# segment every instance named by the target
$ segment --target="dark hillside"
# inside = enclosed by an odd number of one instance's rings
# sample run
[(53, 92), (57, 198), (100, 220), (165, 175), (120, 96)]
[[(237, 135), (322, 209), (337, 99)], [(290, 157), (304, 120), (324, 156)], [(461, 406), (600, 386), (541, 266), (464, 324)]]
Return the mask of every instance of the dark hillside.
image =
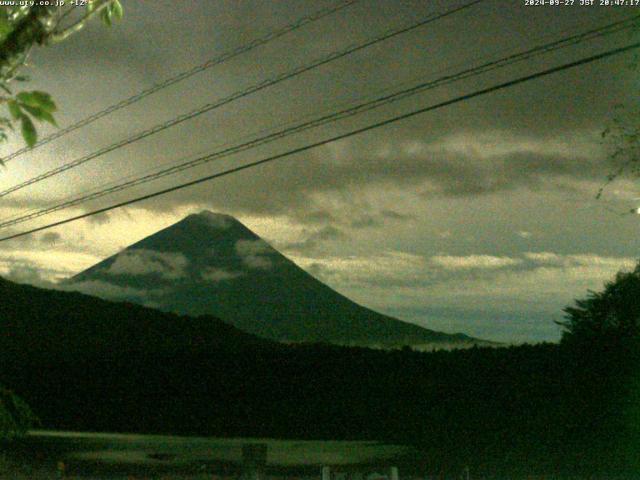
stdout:
[(79, 293), (49, 290), (13, 283), (0, 278), (0, 356), (3, 360), (45, 358), (50, 361), (57, 359), (99, 358), (103, 357), (116, 358), (138, 353), (149, 355), (174, 355), (188, 352), (192, 353), (209, 351), (213, 348), (233, 349), (237, 345), (263, 344), (267, 342), (244, 332), (211, 316), (204, 316), (195, 318), (162, 312), (130, 303), (111, 302)]
[(374, 439), (408, 443), (423, 449), (431, 471), (456, 472), (469, 465), (475, 472), (628, 472), (640, 467), (632, 446), (640, 438), (630, 415), (639, 410), (631, 404), (639, 363), (637, 351), (579, 350), (554, 344), (420, 353), (409, 349), (386, 351), (316, 344), (288, 346), (265, 341), (242, 332), (211, 317), (182, 317), (130, 304), (113, 303), (78, 294), (44, 290), (4, 281), (0, 282), (0, 383), (17, 392), (32, 408), (46, 428), (56, 429), (312, 439)]

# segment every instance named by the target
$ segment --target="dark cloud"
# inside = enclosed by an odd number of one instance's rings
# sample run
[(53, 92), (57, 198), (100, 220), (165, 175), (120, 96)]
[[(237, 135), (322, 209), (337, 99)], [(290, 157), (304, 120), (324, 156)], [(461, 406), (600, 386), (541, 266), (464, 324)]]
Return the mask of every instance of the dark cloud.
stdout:
[(47, 244), (53, 244), (57, 242), (62, 238), (61, 234), (60, 234), (56, 232), (48, 232), (43, 234), (42, 234), (39, 241), (42, 243)]
[(3, 258), (1, 263), (10, 263), (10, 267), (8, 271), (4, 276), (7, 280), (18, 283), (34, 285), (43, 288), (55, 288), (55, 283), (51, 282), (48, 278), (53, 275), (59, 274), (61, 273), (54, 270), (48, 270), (37, 264), (32, 262), (10, 259), (6, 262)]
[(371, 215), (367, 214), (361, 214), (350, 222), (350, 226), (355, 229), (359, 229), (376, 227), (380, 225), (380, 221)]
[(316, 223), (321, 224), (331, 223), (336, 221), (336, 216), (332, 213), (326, 210), (312, 210), (314, 211), (305, 212), (299, 216), (299, 220), (306, 224), (312, 224)]
[[(332, 238), (346, 238), (344, 229), (353, 229), (357, 230), (382, 226), (388, 221), (404, 222), (414, 220), (415, 216), (411, 214), (404, 214), (391, 209), (383, 209), (379, 211), (367, 202), (359, 201), (349, 201), (348, 195), (335, 206), (324, 205), (321, 210), (319, 204), (316, 210), (306, 211), (307, 207), (311, 209), (312, 198), (308, 198), (306, 203), (298, 205), (292, 202), (286, 214), (297, 223), (304, 225), (316, 227), (333, 227), (320, 229), (320, 232), (325, 232), (319, 240), (328, 240), (330, 234), (334, 234)], [(331, 229), (338, 226), (341, 230)], [(306, 230), (310, 232), (319, 233), (313, 230)], [(309, 194), (313, 193), (308, 189)]]
[(322, 278), (328, 276), (332, 274), (331, 270), (322, 264), (317, 262), (311, 264), (306, 267), (306, 270), (312, 275), (318, 278)]
[[(583, 145), (573, 146), (570, 138), (553, 151), (547, 145), (558, 139), (511, 138), (511, 142), (523, 141), (525, 146), (514, 145), (510, 152), (484, 152), (472, 149), (468, 151), (447, 151), (434, 139), (418, 140), (419, 152), (407, 152), (407, 142), (372, 141), (367, 145), (347, 144), (335, 162), (327, 159), (324, 151), (310, 153), (307, 161), (301, 157), (263, 167), (252, 172), (246, 172), (173, 196), (171, 201), (178, 204), (196, 201), (213, 203), (217, 210), (263, 215), (274, 214), (288, 215), (304, 223), (341, 222), (341, 218), (349, 218), (354, 227), (373, 225), (378, 219), (369, 218), (371, 208), (360, 200), (363, 189), (383, 190), (390, 188), (402, 189), (429, 196), (473, 196), (510, 191), (523, 187), (536, 191), (542, 189), (565, 190), (574, 182), (593, 182), (593, 195), (609, 170), (610, 164), (605, 154), (598, 156), (596, 142), (591, 156), (585, 154)], [(164, 202), (147, 204), (150, 209), (163, 208)], [(474, 133), (468, 133), (464, 136), (473, 145)], [(500, 142), (500, 134), (495, 134), (495, 141)], [(361, 151), (372, 152), (364, 156)]]
[(408, 214), (400, 212), (393, 210), (380, 210), (380, 214), (385, 218), (397, 221), (412, 221), (416, 220), (416, 216), (412, 214)]
[(18, 283), (25, 283), (35, 285), (40, 285), (46, 282), (45, 281), (41, 272), (41, 268), (34, 265), (22, 264), (12, 266), (5, 276), (8, 280)]
[(107, 211), (102, 213), (98, 214), (87, 217), (86, 220), (90, 223), (97, 225), (104, 225), (109, 223), (110, 219), (110, 215)]
[(349, 237), (343, 230), (332, 225), (328, 225), (315, 230), (304, 229), (302, 233), (302, 239), (294, 242), (282, 242), (276, 246), (281, 249), (288, 252), (308, 252), (315, 249), (323, 244), (323, 243), (336, 240), (343, 240)]
[(102, 298), (109, 300), (135, 297), (140, 299), (152, 297), (161, 297), (166, 294), (166, 291), (160, 288), (152, 289), (142, 289), (131, 287), (125, 287), (105, 281), (96, 280), (79, 282), (61, 284), (57, 284), (54, 288), (67, 291), (75, 291)]
[[(146, 208), (166, 210), (184, 204), (213, 204), (227, 211), (261, 214), (285, 213), (292, 216), (298, 208), (311, 220), (321, 206), (313, 199), (314, 193), (347, 191), (357, 196), (359, 185), (420, 185), (429, 181), (434, 192), (449, 195), (470, 195), (506, 190), (522, 184), (537, 187), (542, 177), (585, 173), (551, 155), (522, 154), (526, 159), (509, 158), (510, 164), (494, 160), (485, 162), (473, 152), (460, 156), (440, 154), (408, 155), (398, 150), (404, 142), (422, 142), (429, 146), (452, 133), (497, 132), (505, 137), (523, 135), (543, 144), (552, 135), (573, 136), (602, 129), (611, 105), (628, 95), (625, 59), (617, 59), (464, 103), (343, 143), (347, 151), (335, 153), (322, 149), (288, 160), (145, 203)], [(218, 114), (210, 114), (154, 137), (152, 142), (134, 145), (87, 169), (93, 175), (79, 176), (80, 181), (106, 180), (154, 166), (224, 142), (318, 111), (318, 104), (330, 109), (331, 101), (353, 99), (390, 86), (436, 76), (435, 72), (457, 65), (461, 68), (495, 56), (507, 46), (525, 48), (542, 35), (563, 34), (578, 27), (570, 8), (549, 18), (541, 10), (524, 12), (522, 5), (483, 6), (357, 55), (267, 91)], [(83, 59), (95, 78), (125, 76), (128, 82), (109, 82), (108, 96), (96, 96), (93, 87), (69, 94), (68, 79), (60, 83), (60, 92), (70, 113), (83, 117), (88, 107), (97, 110), (105, 102), (209, 58), (320, 7), (319, 2), (303, 1), (278, 4), (241, 1), (218, 4), (191, 2), (179, 7), (172, 2), (158, 2), (152, 22), (144, 5), (134, 2), (128, 7), (126, 20), (111, 31), (96, 25), (41, 57), (41, 70), (61, 71), (77, 76), (80, 69), (68, 59)], [(308, 62), (310, 58), (407, 21), (450, 6), (450, 1), (388, 3), (378, 0), (368, 7), (358, 5), (236, 61), (225, 64), (117, 114), (107, 129), (98, 124), (85, 135), (95, 135), (91, 143), (103, 144), (183, 112), (243, 87), (240, 81), (258, 81), (269, 74)], [(567, 50), (547, 58), (412, 99), (365, 117), (367, 122), (441, 99), (607, 47), (605, 43)], [(581, 25), (614, 20), (610, 8), (584, 11)], [(335, 128), (340, 131), (365, 122), (354, 119)], [(327, 127), (308, 137), (316, 138), (336, 131)], [(467, 25), (452, 37), (451, 28), (461, 24)], [(610, 71), (624, 72), (612, 84)], [(76, 141), (84, 148), (88, 138), (79, 136)], [(281, 142), (280, 152), (296, 142)], [(167, 57), (172, 58), (171, 69), (164, 68)], [(253, 159), (253, 154), (243, 155), (239, 161)], [(108, 48), (109, 56), (99, 53)], [(176, 38), (175, 31), (186, 32)], [(316, 29), (325, 35), (313, 35)]]

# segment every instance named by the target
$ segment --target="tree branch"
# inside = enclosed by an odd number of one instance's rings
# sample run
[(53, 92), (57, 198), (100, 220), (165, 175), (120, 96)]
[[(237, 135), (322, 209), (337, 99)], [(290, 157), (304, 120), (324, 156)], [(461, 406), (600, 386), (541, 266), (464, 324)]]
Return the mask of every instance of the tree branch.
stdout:
[(0, 70), (11, 66), (14, 60), (26, 52), (34, 43), (41, 44), (44, 42), (48, 34), (44, 22), (51, 14), (54, 7), (42, 6), (36, 3), (25, 17), (21, 19), (13, 30), (0, 45)]
[(47, 44), (56, 43), (64, 40), (73, 34), (81, 30), (85, 26), (86, 22), (96, 15), (102, 10), (107, 7), (112, 3), (112, 0), (103, 0), (99, 5), (92, 10), (87, 12), (84, 16), (71, 25), (60, 31), (54, 31), (47, 37), (46, 42)]

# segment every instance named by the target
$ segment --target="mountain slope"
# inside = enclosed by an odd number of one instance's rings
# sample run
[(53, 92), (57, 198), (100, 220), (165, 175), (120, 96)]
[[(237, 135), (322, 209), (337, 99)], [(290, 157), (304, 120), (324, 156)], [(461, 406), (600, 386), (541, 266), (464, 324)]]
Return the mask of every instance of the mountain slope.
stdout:
[(355, 303), (314, 278), (278, 252), (233, 217), (207, 212), (187, 216), (181, 221), (142, 240), (66, 281), (68, 287), (97, 294), (107, 298), (116, 298), (146, 304), (168, 311), (192, 315), (212, 314), (244, 331), (270, 339), (292, 342), (328, 342), (338, 344), (391, 347), (404, 345), (447, 344), (461, 345), (473, 342), (471, 338), (461, 334), (451, 335), (426, 329), (380, 314)]
[(212, 316), (192, 318), (155, 310), (131, 303), (111, 302), (79, 293), (50, 290), (14, 283), (0, 278), (0, 360), (14, 362), (18, 359), (75, 359), (92, 357), (107, 358), (124, 358), (131, 353), (149, 355), (175, 355), (187, 352), (191, 354), (218, 348), (229, 349), (268, 344), (268, 342), (241, 331)]

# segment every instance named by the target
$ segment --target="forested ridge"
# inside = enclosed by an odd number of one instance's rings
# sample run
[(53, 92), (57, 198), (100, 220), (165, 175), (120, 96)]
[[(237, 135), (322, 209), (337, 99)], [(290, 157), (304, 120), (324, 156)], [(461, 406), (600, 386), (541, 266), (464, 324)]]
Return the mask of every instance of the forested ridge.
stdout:
[[(456, 471), (468, 465), (478, 472), (632, 472), (640, 466), (633, 446), (638, 444), (639, 351), (636, 339), (566, 341), (561, 343), (418, 353), (409, 349), (387, 351), (316, 344), (284, 345), (257, 339), (210, 317), (192, 319), (129, 304), (111, 303), (78, 294), (49, 291), (3, 282), (3, 344), (13, 341), (14, 349), (2, 351), (0, 382), (18, 393), (40, 417), (43, 427), (52, 429), (315, 439), (375, 439), (415, 445), (423, 451), (430, 470)], [(95, 323), (105, 322), (99, 331), (106, 339), (90, 341), (91, 328), (81, 326), (84, 317)], [(46, 325), (66, 319), (65, 328), (52, 329)], [(19, 328), (27, 317), (30, 330)]]

